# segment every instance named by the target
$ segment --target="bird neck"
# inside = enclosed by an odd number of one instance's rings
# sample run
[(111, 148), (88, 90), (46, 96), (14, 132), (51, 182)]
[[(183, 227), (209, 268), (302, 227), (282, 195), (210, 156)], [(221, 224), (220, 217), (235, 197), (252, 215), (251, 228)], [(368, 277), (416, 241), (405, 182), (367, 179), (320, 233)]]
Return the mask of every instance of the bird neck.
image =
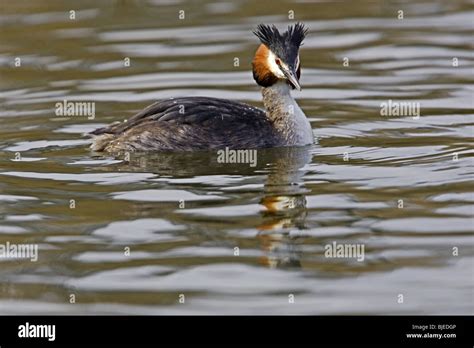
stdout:
[(286, 145), (294, 145), (298, 146), (312, 144), (314, 140), (310, 123), (301, 109), (291, 95), (290, 90), (290, 86), (284, 81), (280, 81), (268, 87), (262, 88), (263, 101), (266, 111), (267, 118), (271, 121), (276, 129), (282, 136)]

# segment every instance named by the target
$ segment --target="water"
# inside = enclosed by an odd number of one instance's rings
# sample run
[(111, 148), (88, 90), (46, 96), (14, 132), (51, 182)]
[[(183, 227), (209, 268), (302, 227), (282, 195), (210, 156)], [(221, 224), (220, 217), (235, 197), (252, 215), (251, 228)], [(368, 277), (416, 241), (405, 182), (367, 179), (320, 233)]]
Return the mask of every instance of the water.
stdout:
[[(394, 314), (468, 314), (473, 312), (473, 214), (472, 157), (473, 7), (471, 1), (381, 1), (297, 2), (273, 1), (271, 7), (263, 2), (124, 1), (36, 2), (0, 0), (0, 243), (38, 243), (39, 261), (1, 259), (0, 264), (0, 314)], [(260, 94), (248, 68), (258, 40), (249, 32), (260, 22), (287, 26), (289, 10), (312, 29), (301, 52), (303, 91), (294, 94), (310, 120), (319, 144), (308, 148), (259, 151), (257, 166), (217, 163), (215, 153), (183, 154), (156, 154), (124, 161), (90, 151), (83, 133), (111, 122), (125, 119), (157, 99), (173, 96), (205, 95), (239, 100), (260, 106)], [(55, 116), (54, 106), (65, 99), (96, 102), (96, 118)], [(380, 116), (380, 105), (389, 101), (420, 102), (420, 117)], [(325, 257), (325, 245), (340, 244), (362, 244), (365, 248), (364, 260)], [(14, 57), (21, 57), (21, 67), (14, 67)], [(124, 67), (124, 57), (131, 58), (131, 67)], [(75, 10), (76, 20), (69, 20), (69, 10)], [(179, 10), (185, 10), (185, 19), (178, 20)], [(404, 20), (397, 19), (399, 9), (404, 10)], [(71, 294), (76, 295), (76, 304), (69, 303)], [(239, 58), (240, 66), (234, 67), (234, 58)], [(346, 56), (350, 66), (342, 65)], [(182, 293), (186, 303), (178, 302)]]

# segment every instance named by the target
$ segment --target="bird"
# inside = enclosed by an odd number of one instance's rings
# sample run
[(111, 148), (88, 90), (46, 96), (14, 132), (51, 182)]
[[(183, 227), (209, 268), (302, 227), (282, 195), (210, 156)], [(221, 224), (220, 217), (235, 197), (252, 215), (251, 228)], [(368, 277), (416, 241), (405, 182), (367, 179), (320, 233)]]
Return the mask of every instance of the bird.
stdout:
[(153, 152), (214, 150), (227, 148), (232, 149), (251, 149), (298, 146), (306, 146), (314, 143), (314, 136), (308, 119), (291, 94), (294, 89), (300, 91), (301, 60), (298, 53), (309, 29), (300, 22), (288, 26), (287, 30), (281, 33), (275, 25), (259, 24), (253, 32), (260, 42), (252, 61), (253, 78), (261, 88), (264, 110), (244, 103), (226, 99), (198, 96), (170, 98), (156, 102), (142, 110), (126, 121), (113, 123), (105, 127), (98, 128), (88, 134), (94, 138), (91, 147), (93, 151), (110, 153), (133, 152)]

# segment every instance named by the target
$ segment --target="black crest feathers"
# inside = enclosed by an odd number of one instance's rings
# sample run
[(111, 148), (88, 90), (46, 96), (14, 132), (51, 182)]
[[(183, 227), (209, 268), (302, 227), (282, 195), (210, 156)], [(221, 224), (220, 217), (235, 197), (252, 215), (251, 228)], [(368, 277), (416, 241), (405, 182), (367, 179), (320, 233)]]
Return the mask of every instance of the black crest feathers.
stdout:
[(262, 24), (258, 25), (257, 29), (253, 32), (260, 40), (264, 44), (275, 54), (279, 57), (289, 62), (295, 57), (296, 57), (303, 40), (308, 32), (308, 28), (302, 23), (297, 23), (294, 25), (289, 26), (287, 31), (281, 34), (274, 24), (273, 26)]

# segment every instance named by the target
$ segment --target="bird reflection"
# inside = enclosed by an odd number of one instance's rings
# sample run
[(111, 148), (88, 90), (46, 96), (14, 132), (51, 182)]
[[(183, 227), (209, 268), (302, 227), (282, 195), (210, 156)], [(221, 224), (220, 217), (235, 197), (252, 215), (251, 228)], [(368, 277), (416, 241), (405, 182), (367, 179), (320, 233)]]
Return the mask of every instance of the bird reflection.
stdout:
[(257, 237), (265, 254), (260, 260), (263, 265), (273, 268), (301, 267), (299, 252), (296, 243), (298, 237), (290, 232), (303, 228), (307, 212), (305, 191), (302, 178), (305, 172), (302, 168), (311, 161), (310, 148), (292, 148), (280, 153), (280, 157), (276, 158), (274, 164), (274, 170), (269, 174), (265, 187), (265, 193), (260, 203), (265, 209), (261, 212), (266, 222), (256, 227), (260, 231)]
[[(256, 238), (264, 255), (258, 261), (265, 266), (283, 268), (301, 267), (300, 258), (297, 242), (299, 238), (295, 232), (305, 227), (306, 209), (306, 190), (303, 184), (303, 178), (306, 164), (310, 163), (312, 158), (311, 147), (296, 148), (259, 149), (257, 166), (253, 167), (242, 164), (217, 163), (215, 153), (164, 153), (142, 156), (136, 154), (129, 158), (115, 170), (145, 171), (157, 173), (162, 177), (193, 177), (213, 175), (259, 175), (266, 174), (263, 196), (259, 202), (262, 208), (260, 212), (261, 218), (255, 227), (258, 232)], [(218, 232), (213, 237), (221, 242)], [(211, 238), (212, 232), (206, 236)], [(109, 165), (109, 170), (113, 170)]]

